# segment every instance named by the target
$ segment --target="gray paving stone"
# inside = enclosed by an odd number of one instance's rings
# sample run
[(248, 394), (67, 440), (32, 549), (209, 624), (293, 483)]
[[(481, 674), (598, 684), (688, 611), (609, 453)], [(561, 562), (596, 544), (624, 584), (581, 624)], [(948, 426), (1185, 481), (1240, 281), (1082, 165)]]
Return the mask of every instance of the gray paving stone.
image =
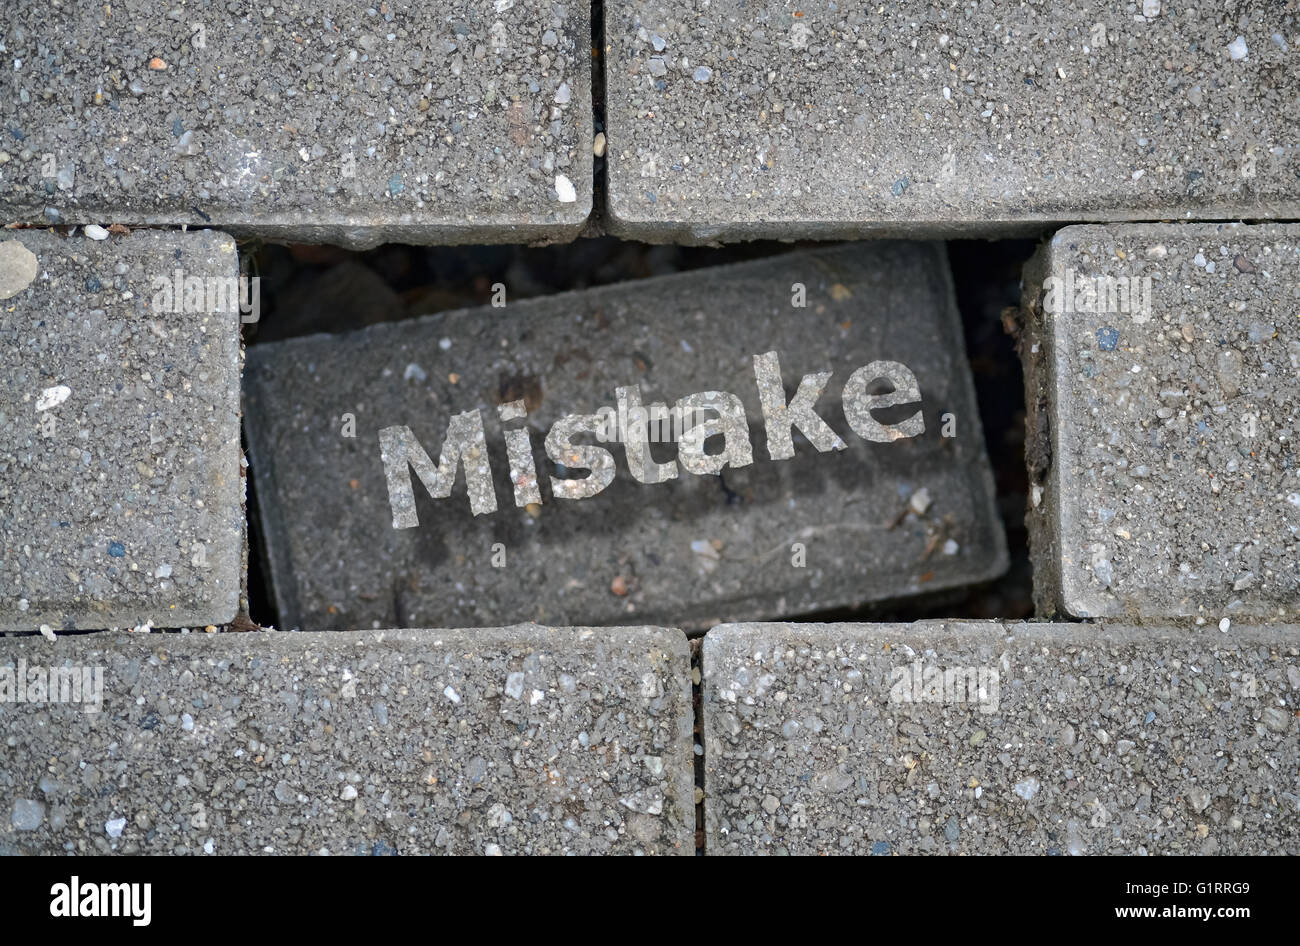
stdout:
[[(489, 307), (252, 347), (248, 352), (245, 417), (280, 621), (286, 627), (425, 626), (437, 620), (469, 626), (514, 620), (588, 625), (642, 621), (700, 626), (725, 618), (779, 616), (913, 595), (993, 578), (1006, 567), (1006, 553), (943, 248), (936, 244), (879, 244), (823, 250), (511, 304), (502, 312)], [(629, 471), (624, 444), (609, 443), (602, 471), (615, 478), (598, 496), (558, 498), (545, 443), (564, 416), (616, 410), (616, 388), (638, 386), (642, 403), (668, 405), (699, 391), (732, 392), (743, 406), (730, 467), (699, 476), (673, 466), (682, 444), (654, 443), (649, 460), (667, 465), (671, 482), (637, 482)], [(880, 359), (901, 361), (918, 379), (925, 432), (890, 443), (874, 443), (849, 430), (840, 393), (853, 372)], [(819, 452), (802, 435), (788, 445), (794, 459), (772, 460), (756, 378), (755, 355), (776, 351), (788, 399), (807, 373), (834, 372), (816, 409), (847, 447)], [(453, 415), (483, 423), (485, 444), (469, 445), (469, 502), (461, 463), (449, 476), (450, 497), (435, 500), (401, 459), (399, 441), (381, 447), (381, 432), (406, 426), (428, 456), (431, 480)], [(523, 470), (511, 489), (502, 427), (519, 437), (526, 426), (542, 488)], [(529, 412), (526, 423), (499, 421), (499, 406), (519, 400)], [(899, 426), (918, 409), (901, 405), (876, 413), (882, 422)], [(390, 450), (396, 482), (391, 505), (382, 450)], [(790, 306), (795, 282), (805, 284), (807, 307)], [(595, 480), (561, 447), (551, 454)], [(740, 465), (741, 441), (748, 443), (753, 463)]]
[(1296, 621), (1300, 616), (1300, 460), (1295, 447), (1300, 411), (1300, 226), (1116, 225), (1064, 228), (1026, 269), (1023, 294), (1031, 490), (1030, 526), (1038, 613), (1163, 619)]
[[(148, 622), (163, 627), (221, 624), (235, 617), (240, 591), (244, 520), (238, 398), (240, 361), (237, 251), (233, 239), (217, 232), (143, 232), (98, 241), (33, 230), (0, 234), (0, 391), (0, 630), (132, 627)], [(190, 280), (188, 296), (170, 289), (179, 279)]]
[[(1133, 4), (1119, 6), (1099, 0), (1051, 0), (1035, 4), (917, 7), (911, 4), (794, 6), (772, 0), (610, 0), (605, 4), (609, 230), (618, 235), (662, 242), (703, 242), (762, 238), (1005, 234), (1054, 222), (1181, 218), (1295, 218), (1300, 215), (1300, 19), (1290, 7), (1271, 4), (1243, 12), (1209, 4), (1164, 2), (1150, 19)], [(1228, 47), (1241, 35), (1248, 55), (1234, 60)]]
[(45, 4), (16, 0), (0, 13), (6, 77), (0, 99), (0, 219), (36, 223), (211, 224), (241, 235), (366, 247), (385, 241), (440, 243), (555, 241), (575, 238), (590, 212), (592, 168), (589, 10), (586, 4), (434, 2), (361, 6), (342, 0), (169, 9), (141, 4)]
[(33, 853), (250, 854), (254, 853), (429, 854), (694, 853), (692, 719), (687, 642), (681, 631), (652, 628), (517, 628), (339, 633), (107, 634), (0, 640), (0, 683), (23, 668), (32, 680), (56, 666), (102, 672), (102, 709), (86, 713), (87, 704), (0, 701), (0, 849)]
[(1300, 796), (1297, 705), (1300, 701), (1300, 626), (1233, 628), (1229, 633), (1094, 625), (925, 622), (912, 625), (735, 625), (712, 629), (703, 642), (707, 849), (708, 854), (1294, 854), (1300, 851)]

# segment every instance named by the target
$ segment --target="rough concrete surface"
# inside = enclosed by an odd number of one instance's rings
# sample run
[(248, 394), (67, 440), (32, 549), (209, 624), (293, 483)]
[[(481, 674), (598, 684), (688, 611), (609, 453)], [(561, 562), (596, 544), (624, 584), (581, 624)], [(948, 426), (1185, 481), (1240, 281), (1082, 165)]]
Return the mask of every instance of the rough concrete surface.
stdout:
[[(138, 232), (101, 240), (34, 231), (4, 231), (0, 242), (0, 365), (0, 630), (131, 627), (149, 622), (162, 627), (219, 625), (235, 617), (240, 590), (244, 516), (239, 424), (239, 305), (212, 290), (234, 282), (239, 269), (235, 242), (219, 232)], [(179, 273), (202, 287), (188, 298), (171, 293), (182, 309), (174, 312), (157, 279), (174, 286)]]
[(567, 240), (578, 235), (591, 209), (592, 130), (588, 7), (584, 4), (432, 2), (360, 5), (341, 0), (167, 7), (133, 3), (52, 5), (17, 0), (0, 11), (5, 66), (0, 92), (0, 218), (31, 223), (211, 224), (238, 234), (365, 247), (387, 240), (415, 243), (469, 243)]
[[(436, 619), (471, 627), (507, 620), (590, 624), (671, 619), (675, 625), (786, 615), (920, 594), (994, 578), (1006, 568), (1006, 552), (943, 248), (927, 244), (876, 244), (828, 249), (482, 309), (451, 312), (335, 336), (314, 336), (250, 347), (245, 381), (250, 457), (282, 627), (424, 626)], [(735, 439), (748, 441), (754, 462), (654, 483), (633, 480), (622, 443), (607, 443), (614, 481), (598, 495), (580, 499), (556, 497), (544, 441), (561, 416), (614, 408), (616, 387), (639, 385), (642, 404), (673, 402), (698, 391), (734, 393), (746, 412)], [(391, 509), (378, 431), (405, 424), (436, 464), (453, 415), (477, 409), (486, 430), (486, 453), (471, 461), (473, 503), (496, 511), (474, 516), (461, 469), (449, 497), (433, 500), (412, 473), (413, 491), (399, 509)], [(894, 442), (871, 443), (848, 429), (841, 392), (853, 371), (881, 358), (899, 360), (918, 378), (924, 433)], [(833, 372), (815, 409), (847, 447), (820, 452), (796, 432), (790, 460), (770, 458), (753, 356), (776, 351), (788, 400), (806, 373)], [(526, 508), (516, 507), (501, 427), (531, 430), (538, 494)], [(528, 420), (502, 424), (497, 407), (520, 400)], [(655, 443), (650, 460), (671, 465), (682, 444)], [(902, 405), (875, 412), (882, 422), (897, 424), (917, 409)], [(805, 284), (807, 307), (790, 306), (795, 282)], [(398, 510), (418, 527), (394, 528)]]
[(102, 668), (103, 710), (89, 714), (82, 705), (0, 702), (0, 851), (42, 853), (250, 854), (255, 853), (426, 854), (694, 853), (690, 688), (686, 639), (680, 631), (651, 628), (518, 628), (274, 634), (108, 634), (0, 640), (0, 681), (20, 666)]
[(716, 0), (704, 5), (675, 0), (612, 0), (605, 4), (609, 232), (660, 242), (880, 235), (977, 235), (1045, 227), (1052, 222), (1168, 218), (1297, 218), (1300, 212), (1300, 16), (1286, 3), (1234, 7), (1200, 3), (1111, 4), (1098, 0), (1052, 0), (1033, 4), (927, 5), (792, 4), (773, 0)]
[[(707, 850), (709, 854), (1291, 854), (1300, 852), (1300, 718), (1300, 626), (1195, 631), (1111, 626), (925, 622), (912, 625), (733, 625), (710, 630), (703, 643)], [(969, 679), (985, 687), (969, 689), (956, 684)], [(932, 674), (948, 672), (946, 689)]]
[(1065, 228), (1044, 246), (1025, 274), (1023, 304), (1027, 331), (1021, 346), (1026, 363), (1031, 499), (1028, 521), (1035, 567), (1035, 594), (1040, 613), (1160, 619), (1293, 621), (1300, 617), (1300, 469), (1295, 444), (1300, 422), (1300, 226), (1117, 225)]

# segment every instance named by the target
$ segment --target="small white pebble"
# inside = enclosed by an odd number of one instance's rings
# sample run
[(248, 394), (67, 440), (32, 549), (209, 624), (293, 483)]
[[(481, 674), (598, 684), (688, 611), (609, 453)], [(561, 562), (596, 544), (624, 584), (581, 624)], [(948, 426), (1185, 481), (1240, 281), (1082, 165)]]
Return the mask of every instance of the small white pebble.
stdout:
[(92, 224), (84, 226), (84, 232), (86, 236), (95, 241), (102, 241), (108, 239), (109, 233), (104, 227)]
[(525, 675), (520, 672), (512, 672), (507, 677), (504, 690), (507, 697), (517, 700), (521, 698), (525, 681)]
[(575, 186), (564, 174), (556, 175), (554, 185), (558, 196), (558, 200), (563, 203), (571, 203), (575, 202), (577, 198)]
[(1248, 49), (1247, 44), (1243, 36), (1239, 35), (1228, 45), (1227, 49), (1231, 59), (1237, 61), (1247, 58), (1248, 54)]
[(1036, 795), (1040, 788), (1040, 783), (1035, 777), (1030, 777), (1016, 783), (1013, 787), (1015, 794), (1027, 801), (1032, 800)]
[(460, 697), (454, 689), (454, 688), (449, 685), (443, 691), (445, 697), (455, 704), (459, 704), (460, 700)]
[(343, 787), (340, 798), (345, 801), (350, 801), (356, 799), (358, 795), (357, 789), (352, 785), (348, 784)]
[(42, 636), (53, 642), (56, 638), (55, 632), (51, 626), (47, 624), (42, 624), (39, 629)]
[(44, 389), (37, 399), (36, 406), (36, 412), (42, 412), (62, 404), (72, 394), (71, 389), (65, 385), (58, 385)]
[(1226, 618), (1221, 619), (1218, 625), (1220, 631), (1225, 633), (1228, 632), (1231, 626), (1231, 620), (1225, 617)]
[(109, 820), (105, 824), (105, 830), (109, 837), (116, 839), (120, 838), (126, 825), (126, 817)]
[(183, 730), (193, 732), (195, 724), (193, 717), (187, 713), (182, 715), (182, 726)]
[(918, 515), (922, 515), (927, 511), (930, 506), (932, 501), (928, 489), (922, 488), (915, 491), (912, 495), (909, 501), (909, 508)]

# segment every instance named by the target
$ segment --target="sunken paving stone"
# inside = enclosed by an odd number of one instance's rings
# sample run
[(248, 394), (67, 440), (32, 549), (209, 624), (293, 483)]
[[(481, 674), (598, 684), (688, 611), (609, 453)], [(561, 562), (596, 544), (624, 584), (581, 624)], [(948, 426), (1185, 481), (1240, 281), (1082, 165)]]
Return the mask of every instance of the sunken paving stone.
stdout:
[(239, 431), (240, 298), (236, 244), (219, 232), (143, 232), (101, 240), (33, 231), (5, 231), (0, 238), (0, 603), (0, 630), (130, 628), (147, 623), (162, 627), (221, 624), (235, 617), (240, 592), (244, 486)]
[[(1006, 553), (944, 253), (940, 245), (880, 243), (794, 254), (746, 264), (371, 327), (350, 334), (312, 336), (249, 348), (246, 378), (246, 428), (280, 625), (322, 629), (430, 624), (489, 625), (505, 620), (593, 624), (647, 621), (697, 627), (724, 619), (782, 616), (951, 588), (993, 578), (1005, 570)], [(647, 458), (632, 446), (581, 433), (562, 443), (574, 415), (613, 417), (622, 386), (629, 418), (633, 399), (670, 408), (695, 392), (716, 392), (732, 423), (704, 411), (707, 457), (688, 443), (654, 442)], [(876, 371), (848, 385), (852, 374), (881, 360), (893, 360), (916, 377), (921, 404), (899, 387), (896, 406), (867, 411)], [(811, 417), (796, 408), (814, 393), (818, 373), (832, 374)], [(670, 423), (626, 426), (630, 435), (673, 434)], [(775, 352), (760, 373), (771, 380), (761, 403), (754, 356)], [(850, 430), (840, 392), (849, 387), (847, 404), (863, 434)], [(806, 291), (806, 308), (791, 307), (794, 282)], [(788, 399), (795, 429), (776, 416)], [(437, 473), (445, 444), (452, 445), (445, 471)], [(584, 499), (564, 494), (599, 488)], [(634, 480), (627, 457), (640, 460)]]
[[(428, 854), (694, 853), (692, 718), (687, 641), (680, 631), (655, 628), (547, 628), (525, 625), (498, 629), (378, 631), (350, 633), (107, 634), (0, 640), (0, 688), (23, 669), (28, 678), (27, 702), (0, 699), (0, 853), (245, 854), (257, 853)], [(31, 681), (48, 679), (51, 667), (89, 670), (102, 684), (102, 703), (53, 703), (31, 696)]]
[(1179, 218), (1297, 218), (1300, 210), (1300, 16), (1287, 5), (1268, 3), (1246, 13), (1214, 4), (1157, 2), (1118, 5), (1098, 0), (918, 8), (915, 4), (803, 6), (768, 0), (719, 0), (703, 5), (677, 0), (611, 0), (605, 4), (609, 230), (617, 235), (666, 242), (936, 234), (966, 236), (1041, 228), (1051, 222)]
[(1039, 614), (1160, 619), (1297, 621), (1300, 617), (1300, 457), (1295, 450), (1300, 423), (1300, 226), (1114, 225), (1065, 228), (1046, 244), (1025, 272), (1023, 302), (1026, 332), (1020, 347), (1026, 360), (1031, 506), (1028, 514)]
[(912, 624), (750, 624), (713, 628), (703, 640), (707, 850), (709, 854), (1295, 854), (1300, 851), (1300, 718), (1300, 626), (1187, 630), (1070, 624), (933, 623)]
[(372, 7), (339, 0), (168, 9), (150, 4), (49, 4), (9, 0), (0, 16), (5, 79), (0, 109), (0, 222), (216, 225), (236, 234), (367, 247), (385, 240), (412, 243), (477, 243), (569, 240), (577, 236), (590, 213), (592, 168), (589, 10), (586, 4), (420, 0)]

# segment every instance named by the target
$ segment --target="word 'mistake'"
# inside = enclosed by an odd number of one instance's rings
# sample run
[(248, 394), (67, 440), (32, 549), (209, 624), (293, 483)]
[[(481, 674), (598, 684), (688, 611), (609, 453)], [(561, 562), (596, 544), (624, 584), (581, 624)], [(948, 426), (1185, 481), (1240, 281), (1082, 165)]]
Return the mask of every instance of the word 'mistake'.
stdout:
[[(451, 416), (437, 466), (407, 426), (390, 426), (378, 431), (394, 528), (418, 526), (411, 468), (433, 499), (450, 497), (459, 467), (463, 465), (471, 510), (474, 516), (496, 512), (497, 503), (481, 412), (476, 409)], [(705, 391), (682, 397), (673, 410), (687, 417), (705, 417), (682, 432), (676, 459), (660, 462), (651, 457), (646, 429), (640, 424), (625, 424), (621, 437), (628, 471), (640, 483), (661, 483), (677, 478), (680, 468), (693, 475), (719, 474), (725, 467), (744, 467), (754, 462), (747, 417), (740, 397), (726, 391)], [(916, 437), (925, 431), (918, 380), (910, 369), (897, 361), (875, 361), (852, 372), (844, 386), (841, 400), (845, 419), (854, 433), (868, 441), (885, 443)], [(847, 449), (845, 442), (813, 409), (833, 372), (827, 371), (804, 375), (793, 398), (786, 402), (777, 352), (753, 356), (755, 378), (764, 421), (768, 455), (775, 461), (794, 457), (792, 430), (797, 428), (818, 452)], [(615, 456), (601, 445), (574, 442), (581, 434), (599, 438), (607, 432), (612, 411), (606, 408), (596, 414), (563, 416), (552, 426), (545, 439), (546, 454), (565, 474), (587, 473), (580, 477), (549, 477), (553, 497), (576, 500), (598, 495), (615, 479)], [(528, 427), (520, 426), (503, 430), (515, 502), (518, 507), (543, 503)], [(638, 385), (616, 388), (619, 418), (643, 412)], [(919, 409), (897, 424), (883, 424), (871, 415), (873, 410), (913, 404)], [(523, 420), (528, 415), (523, 399), (497, 405), (501, 423)], [(723, 450), (706, 454), (706, 441), (722, 435)], [(869, 393), (874, 385), (891, 388), (883, 393)]]

